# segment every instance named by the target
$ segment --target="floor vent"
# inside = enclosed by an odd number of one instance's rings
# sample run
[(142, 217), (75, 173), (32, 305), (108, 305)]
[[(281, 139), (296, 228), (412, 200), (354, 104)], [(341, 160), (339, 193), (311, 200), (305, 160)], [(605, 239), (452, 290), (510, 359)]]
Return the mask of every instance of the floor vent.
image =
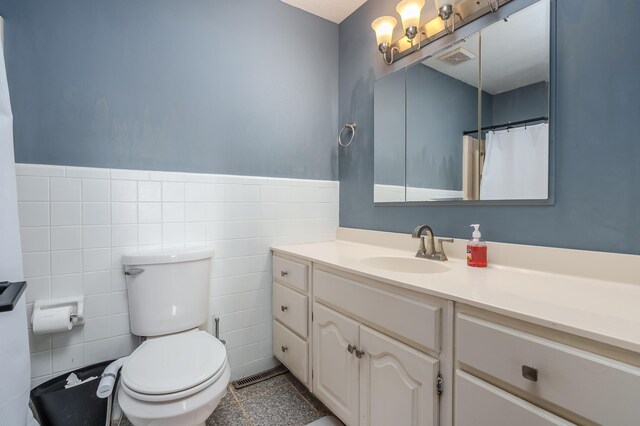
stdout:
[(288, 369), (282, 364), (273, 368), (260, 373), (237, 380), (232, 382), (235, 389), (240, 389), (263, 381), (268, 379), (279, 375), (288, 372)]

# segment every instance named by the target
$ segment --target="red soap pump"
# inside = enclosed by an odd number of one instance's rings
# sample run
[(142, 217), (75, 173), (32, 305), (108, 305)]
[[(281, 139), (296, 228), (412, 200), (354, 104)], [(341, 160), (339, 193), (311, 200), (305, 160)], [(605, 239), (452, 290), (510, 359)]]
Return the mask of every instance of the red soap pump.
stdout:
[(485, 267), (488, 265), (487, 256), (487, 245), (485, 241), (481, 240), (481, 234), (479, 230), (480, 224), (472, 224), (471, 227), (475, 228), (475, 229), (472, 235), (473, 239), (468, 241), (467, 250), (467, 262), (468, 266), (475, 267)]

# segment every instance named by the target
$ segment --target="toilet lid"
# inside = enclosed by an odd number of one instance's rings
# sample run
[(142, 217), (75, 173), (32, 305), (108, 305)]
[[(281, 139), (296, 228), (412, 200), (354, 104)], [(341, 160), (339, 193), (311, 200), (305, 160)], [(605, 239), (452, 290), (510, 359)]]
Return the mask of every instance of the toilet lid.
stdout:
[(204, 331), (194, 330), (166, 336), (159, 337), (146, 340), (129, 358), (122, 370), (122, 379), (128, 388), (138, 393), (153, 395), (176, 393), (197, 386), (212, 377), (224, 366), (226, 359), (226, 351), (224, 345), (217, 339)]

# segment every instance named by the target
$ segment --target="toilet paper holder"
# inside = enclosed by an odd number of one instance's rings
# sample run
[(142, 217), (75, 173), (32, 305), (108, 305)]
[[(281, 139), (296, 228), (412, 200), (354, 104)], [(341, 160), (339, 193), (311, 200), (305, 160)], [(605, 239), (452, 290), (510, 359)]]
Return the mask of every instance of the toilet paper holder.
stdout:
[(41, 311), (44, 310), (70, 306), (72, 310), (70, 317), (71, 323), (75, 326), (84, 324), (84, 298), (82, 295), (77, 297), (72, 297), (44, 300), (39, 300), (34, 303), (33, 312), (31, 319), (32, 324), (37, 311)]

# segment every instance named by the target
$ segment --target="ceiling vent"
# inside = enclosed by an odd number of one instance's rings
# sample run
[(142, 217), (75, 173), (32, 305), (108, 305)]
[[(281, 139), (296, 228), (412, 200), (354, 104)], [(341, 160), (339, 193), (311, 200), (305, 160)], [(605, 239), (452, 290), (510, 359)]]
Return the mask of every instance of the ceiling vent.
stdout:
[(469, 60), (475, 59), (476, 55), (469, 51), (461, 47), (457, 48), (443, 54), (438, 57), (439, 60), (448, 64), (454, 66), (458, 65)]

